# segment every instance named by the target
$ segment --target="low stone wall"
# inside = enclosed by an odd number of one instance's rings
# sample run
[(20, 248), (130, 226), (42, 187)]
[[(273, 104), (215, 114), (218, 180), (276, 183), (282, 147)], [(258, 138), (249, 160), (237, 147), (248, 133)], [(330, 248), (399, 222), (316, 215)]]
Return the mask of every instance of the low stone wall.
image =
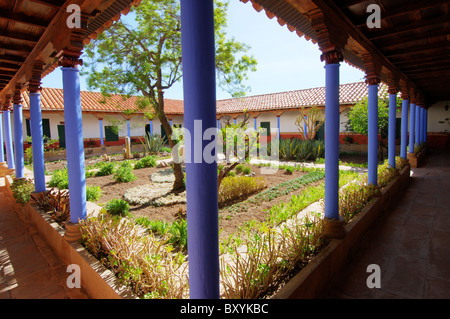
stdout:
[(354, 218), (345, 228), (347, 233), (343, 239), (334, 239), (294, 277), (283, 287), (282, 287), (272, 299), (311, 299), (320, 297), (324, 291), (328, 288), (333, 279), (347, 262), (348, 256), (355, 252), (359, 245), (361, 239), (377, 218), (393, 204), (404, 189), (405, 185), (409, 183), (410, 175), (410, 167), (406, 166), (394, 180), (381, 190), (381, 196), (375, 198), (358, 214)]

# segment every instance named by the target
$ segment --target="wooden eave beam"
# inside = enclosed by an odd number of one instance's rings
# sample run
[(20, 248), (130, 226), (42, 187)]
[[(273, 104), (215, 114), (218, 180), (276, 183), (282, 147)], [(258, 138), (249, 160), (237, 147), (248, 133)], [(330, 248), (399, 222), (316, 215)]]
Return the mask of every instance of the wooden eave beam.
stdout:
[(446, 14), (438, 18), (432, 18), (424, 20), (423, 19), (411, 23), (398, 26), (379, 31), (372, 31), (372, 32), (365, 30), (366, 32), (364, 33), (368, 40), (376, 40), (387, 37), (391, 37), (400, 34), (411, 32), (419, 31), (423, 32), (422, 29), (429, 27), (435, 26), (439, 26), (442, 24), (448, 23), (450, 19), (449, 15)]
[[(398, 6), (387, 9), (384, 14), (381, 15), (381, 20), (384, 20), (396, 17), (413, 13), (416, 11), (419, 11), (427, 9), (446, 4), (448, 4), (448, 0), (436, 0), (430, 1), (418, 0), (410, 1), (408, 4), (407, 10), (405, 10), (405, 5)], [(366, 19), (362, 19), (355, 23), (356, 27), (360, 28), (364, 28), (366, 25)]]
[(65, 0), (27, 0), (36, 3), (37, 3), (49, 6), (56, 8), (59, 8), (64, 4)]
[(10, 12), (0, 11), (0, 20), (4, 20), (23, 24), (39, 28), (44, 29), (49, 25), (44, 21), (42, 21), (42, 20), (35, 17), (32, 17), (21, 14), (13, 13), (15, 12)]
[(411, 88), (415, 86), (404, 73), (388, 60), (383, 54), (361, 31), (354, 27), (353, 23), (350, 20), (336, 5), (334, 1), (328, 0), (312, 0), (327, 16), (334, 24), (339, 26), (342, 31), (340, 32), (345, 32), (351, 37), (365, 50), (369, 53), (385, 67), (395, 74), (396, 72), (398, 79), (403, 79), (410, 84)]
[(38, 42), (39, 38), (38, 36), (34, 36), (27, 34), (15, 32), (5, 31), (6, 30), (1, 30), (0, 33), (0, 38), (15, 40), (20, 40), (22, 43), (23, 41), (31, 44), (35, 44)]

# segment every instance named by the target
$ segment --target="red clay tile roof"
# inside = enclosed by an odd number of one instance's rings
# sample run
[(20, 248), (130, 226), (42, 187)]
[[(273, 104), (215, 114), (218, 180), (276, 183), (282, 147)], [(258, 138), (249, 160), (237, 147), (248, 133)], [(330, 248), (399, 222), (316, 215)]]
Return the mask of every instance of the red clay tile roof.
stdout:
[[(131, 110), (137, 113), (145, 113), (135, 104), (139, 97), (133, 96), (127, 99), (124, 95), (112, 94), (110, 98), (105, 98), (100, 92), (80, 91), (81, 103), (83, 112), (91, 111), (92, 112), (122, 112)], [(41, 110), (64, 110), (63, 94), (63, 89), (47, 88), (43, 88), (41, 92)], [(170, 99), (165, 99), (165, 108), (166, 114), (183, 114), (183, 101)], [(24, 109), (29, 109), (29, 99), (28, 94), (25, 90), (22, 94), (24, 102)]]
[[(219, 100), (217, 102), (217, 114), (236, 113), (240, 113), (245, 110), (249, 112), (254, 111), (267, 111), (302, 107), (319, 106), (325, 106), (325, 87), (316, 88), (260, 95), (246, 97), (242, 98)], [(113, 94), (110, 98), (106, 98), (99, 92), (81, 91), (81, 97), (82, 111), (87, 112), (123, 112), (128, 110), (132, 110), (136, 113), (145, 113), (136, 106), (137, 97), (133, 96), (128, 99), (121, 95)], [(349, 105), (354, 104), (362, 98), (367, 96), (367, 85), (363, 82), (344, 84), (340, 86), (340, 105)], [(43, 88), (41, 92), (41, 100), (42, 110), (63, 110), (63, 89)], [(165, 99), (165, 108), (166, 114), (172, 115), (179, 114), (183, 114), (184, 109), (183, 100)], [(379, 96), (383, 97), (387, 95), (388, 86), (384, 84), (380, 84), (379, 89)], [(29, 109), (29, 102), (28, 93), (25, 91), (23, 95), (25, 109)]]
[[(307, 89), (246, 97), (239, 99), (230, 99), (217, 101), (217, 113), (236, 113), (241, 112), (246, 109), (248, 112), (255, 111), (263, 111), (302, 107), (321, 106), (325, 106), (325, 87), (319, 87), (317, 88)], [(367, 85), (363, 82), (344, 84), (340, 86), (340, 105), (354, 104), (362, 98), (367, 96)], [(379, 97), (386, 96), (388, 87), (384, 84), (380, 84), (379, 89)]]

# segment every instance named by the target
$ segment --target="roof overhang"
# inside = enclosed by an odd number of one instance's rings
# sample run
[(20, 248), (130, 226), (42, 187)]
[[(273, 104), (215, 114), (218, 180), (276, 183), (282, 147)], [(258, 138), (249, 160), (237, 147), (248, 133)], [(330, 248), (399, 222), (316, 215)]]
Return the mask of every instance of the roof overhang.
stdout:
[[(450, 2), (446, 0), (423, 1), (419, 0), (342, 0), (336, 1), (326, 0), (240, 0), (245, 3), (251, 2), (256, 11), (264, 10), (269, 18), (276, 17), (281, 25), (286, 25), (288, 29), (317, 43), (321, 51), (332, 50), (335, 45), (341, 47), (344, 61), (364, 71), (368, 71), (368, 66), (376, 68), (382, 81), (389, 85), (429, 106), (437, 101), (450, 99), (450, 91), (447, 86), (450, 79), (450, 23), (449, 12)], [(367, 20), (374, 11), (367, 10), (370, 4), (377, 5), (381, 13), (380, 18), (381, 28), (369, 28)], [(370, 63), (366, 60), (369, 55), (371, 59)]]
[[(33, 75), (33, 70), (37, 61), (42, 62), (40, 73), (41, 78), (54, 70), (58, 65), (62, 50), (81, 48), (105, 29), (120, 18), (120, 14), (125, 14), (129, 12), (131, 5), (138, 5), (141, 0), (0, 0), (0, 103), (10, 104), (15, 94), (19, 98), (18, 92), (29, 83)], [(83, 28), (70, 28), (67, 21), (75, 22), (74, 17), (75, 9), (69, 5), (75, 5), (79, 8), (82, 15)], [(75, 37), (70, 35), (79, 32)]]

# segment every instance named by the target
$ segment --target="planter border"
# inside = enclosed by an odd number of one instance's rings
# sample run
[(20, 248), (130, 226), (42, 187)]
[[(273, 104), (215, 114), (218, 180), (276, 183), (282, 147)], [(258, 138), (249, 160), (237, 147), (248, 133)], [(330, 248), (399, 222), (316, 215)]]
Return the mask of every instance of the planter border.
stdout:
[(373, 223), (390, 207), (398, 196), (403, 191), (405, 183), (409, 183), (410, 179), (410, 166), (406, 165), (394, 179), (386, 186), (381, 191), (381, 196), (375, 197), (354, 217), (352, 221), (345, 226), (346, 232), (346, 236), (342, 239), (332, 239), (328, 245), (316, 256), (296, 275), (271, 298), (274, 299), (309, 299), (320, 298), (323, 293), (330, 285), (333, 279), (347, 262), (348, 257), (356, 251), (359, 245), (360, 240)]
[(86, 292), (90, 298), (97, 299), (137, 299), (137, 296), (131, 292), (129, 288), (121, 284), (115, 275), (108, 269), (104, 266), (78, 242), (68, 242), (64, 237), (66, 230), (53, 220), (50, 215), (41, 212), (36, 203), (32, 203), (33, 200), (23, 206), (15, 202), (10, 187), (11, 182), (9, 176), (5, 178), (5, 188), (7, 197), (10, 203), (18, 217), (27, 224), (31, 224), (35, 228), (57, 255), (66, 265), (75, 264), (80, 267), (81, 286)]
[[(296, 275), (271, 298), (274, 299), (293, 299), (298, 298), (307, 299), (318, 298), (330, 284), (333, 278), (347, 262), (347, 257), (356, 251), (360, 240), (373, 223), (394, 201), (404, 188), (405, 183), (409, 183), (411, 166), (406, 165), (394, 179), (385, 187), (381, 191), (381, 196), (374, 197), (368, 205), (359, 213), (345, 227), (347, 235), (342, 239), (334, 239)], [(64, 239), (65, 229), (51, 219), (49, 215), (41, 212), (35, 203), (28, 203), (23, 207), (15, 202), (10, 187), (11, 182), (9, 175), (5, 180), (6, 192), (8, 199), (19, 217), (25, 222), (35, 227), (53, 250), (63, 261), (66, 265), (75, 264), (80, 265), (81, 275), (81, 285), (91, 299), (137, 299), (136, 295), (131, 292), (126, 286), (122, 285), (112, 272), (105, 267), (78, 242), (69, 243)]]

